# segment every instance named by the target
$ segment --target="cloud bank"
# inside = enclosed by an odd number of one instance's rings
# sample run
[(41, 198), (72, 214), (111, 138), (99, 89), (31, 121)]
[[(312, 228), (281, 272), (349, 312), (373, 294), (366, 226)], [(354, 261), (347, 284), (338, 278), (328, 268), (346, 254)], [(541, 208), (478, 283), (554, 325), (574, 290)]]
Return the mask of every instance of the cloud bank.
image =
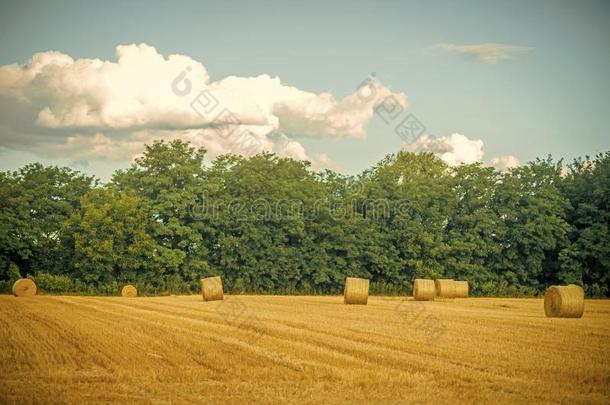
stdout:
[(487, 43), (472, 45), (460, 45), (441, 43), (432, 46), (432, 49), (473, 58), (483, 63), (490, 64), (495, 64), (501, 61), (511, 59), (515, 56), (531, 51), (533, 48), (501, 43)]
[(252, 77), (231, 76), (214, 81), (203, 64), (185, 55), (160, 55), (155, 48), (145, 44), (119, 45), (116, 49), (116, 61), (93, 59), (74, 59), (68, 55), (53, 51), (37, 53), (24, 65), (11, 64), (0, 67), (0, 147), (16, 150), (32, 151), (41, 155), (69, 157), (76, 160), (91, 159), (127, 160), (143, 151), (143, 144), (156, 139), (184, 139), (207, 149), (211, 157), (226, 153), (235, 153), (247, 156), (264, 151), (273, 151), (283, 156), (312, 161), (314, 166), (329, 167), (333, 162), (325, 155), (309, 156), (297, 139), (307, 137), (366, 138), (365, 125), (373, 117), (375, 107), (391, 95), (406, 108), (406, 96), (402, 93), (395, 93), (374, 79), (353, 94), (340, 99), (327, 92), (313, 93), (283, 84), (278, 77), (263, 75)]

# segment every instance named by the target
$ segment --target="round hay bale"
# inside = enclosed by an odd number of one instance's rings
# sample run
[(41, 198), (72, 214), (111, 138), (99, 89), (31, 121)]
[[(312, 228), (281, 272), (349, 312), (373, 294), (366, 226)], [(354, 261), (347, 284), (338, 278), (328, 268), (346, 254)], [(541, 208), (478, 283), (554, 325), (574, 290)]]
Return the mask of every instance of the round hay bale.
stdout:
[(436, 293), (436, 289), (434, 280), (426, 279), (415, 279), (413, 285), (413, 296), (415, 300), (421, 301), (430, 300), (434, 300)]
[(206, 301), (223, 300), (223, 289), (222, 280), (220, 276), (210, 277), (201, 279), (201, 285), (203, 300)]
[(124, 297), (128, 297), (130, 298), (137, 297), (137, 290), (133, 285), (129, 284), (123, 287), (121, 291), (121, 296)]
[(584, 292), (583, 288), (577, 285), (571, 284), (567, 286), (551, 286), (545, 291), (544, 302), (545, 316), (550, 317), (577, 318), (583, 317), (584, 309)]
[(436, 295), (441, 298), (455, 298), (455, 283), (453, 279), (436, 279), (435, 282)]
[(345, 281), (344, 292), (344, 304), (353, 304), (366, 305), (368, 301), (369, 285), (369, 280), (367, 279), (347, 277)]
[(469, 294), (469, 286), (468, 281), (454, 281), (455, 294), (455, 298), (468, 298)]
[(37, 291), (37, 287), (35, 283), (30, 279), (24, 278), (26, 279), (20, 279), (16, 281), (13, 285), (12, 290), (13, 295), (17, 297), (27, 297), (36, 295)]

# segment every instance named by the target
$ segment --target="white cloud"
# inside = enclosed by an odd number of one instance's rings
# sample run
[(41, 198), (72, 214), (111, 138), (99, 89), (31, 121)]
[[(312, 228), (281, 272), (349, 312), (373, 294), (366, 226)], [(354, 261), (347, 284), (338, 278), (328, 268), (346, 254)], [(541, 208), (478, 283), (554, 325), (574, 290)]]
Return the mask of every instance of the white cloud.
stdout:
[(142, 151), (144, 143), (157, 139), (182, 138), (207, 148), (211, 157), (227, 152), (248, 155), (265, 150), (274, 151), (287, 156), (330, 164), (328, 156), (310, 157), (295, 137), (366, 137), (364, 126), (374, 116), (374, 108), (391, 94), (405, 107), (407, 99), (403, 93), (393, 93), (377, 81), (370, 81), (365, 88), (337, 101), (329, 92), (316, 94), (282, 84), (279, 78), (266, 75), (251, 77), (230, 76), (214, 82), (203, 64), (185, 55), (171, 55), (165, 57), (146, 44), (117, 46), (116, 51), (117, 61), (104, 61), (97, 59), (74, 59), (63, 53), (52, 51), (35, 54), (26, 65), (8, 65), (0, 67), (0, 147), (80, 159), (84, 158), (121, 160), (133, 157)]
[[(427, 134), (421, 136), (411, 143), (405, 144), (405, 150), (413, 152), (426, 152), (433, 153), (449, 165), (454, 166), (462, 164), (470, 164), (479, 162), (483, 162), (484, 154), (484, 144), (482, 140), (478, 139), (470, 139), (464, 135), (457, 133), (450, 134), (452, 135), (441, 137), (433, 137)], [(493, 157), (489, 165), (499, 170), (505, 170), (519, 165), (519, 161), (515, 156), (509, 156)]]
[(483, 157), (483, 140), (472, 140), (459, 133), (455, 133), (448, 136), (436, 138), (426, 134), (422, 135), (412, 143), (406, 145), (406, 149), (413, 152), (431, 152), (438, 156), (448, 164), (452, 166), (462, 164), (468, 164), (481, 161)]
[(500, 43), (486, 43), (474, 45), (460, 45), (441, 43), (433, 46), (432, 49), (439, 50), (455, 54), (462, 55), (476, 59), (484, 63), (491, 64), (495, 64), (500, 61), (510, 59), (519, 54), (522, 54), (531, 51), (533, 48)]
[(519, 159), (511, 155), (505, 156), (495, 157), (491, 160), (489, 165), (501, 171), (505, 171), (520, 165)]

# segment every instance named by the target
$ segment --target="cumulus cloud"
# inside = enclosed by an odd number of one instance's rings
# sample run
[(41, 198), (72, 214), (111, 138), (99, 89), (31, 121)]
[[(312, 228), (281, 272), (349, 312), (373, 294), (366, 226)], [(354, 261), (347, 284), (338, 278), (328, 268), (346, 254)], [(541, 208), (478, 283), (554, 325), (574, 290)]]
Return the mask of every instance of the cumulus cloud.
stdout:
[(339, 100), (328, 92), (312, 93), (282, 83), (278, 77), (263, 75), (252, 77), (231, 76), (214, 81), (203, 64), (185, 55), (161, 56), (154, 47), (143, 44), (119, 45), (116, 49), (116, 61), (93, 59), (75, 59), (63, 53), (52, 51), (35, 54), (25, 65), (12, 64), (0, 67), (0, 147), (80, 159), (105, 159), (122, 160), (132, 158), (143, 150), (143, 144), (156, 139), (184, 139), (206, 148), (212, 157), (224, 153), (248, 155), (269, 151), (326, 166), (333, 164), (326, 155), (309, 156), (296, 137), (366, 137), (364, 126), (373, 117), (375, 107), (390, 95), (406, 108), (406, 96), (402, 93), (394, 93), (376, 80), (369, 81), (364, 87)]
[(533, 48), (501, 43), (487, 43), (472, 45), (459, 45), (442, 43), (432, 46), (432, 49), (473, 58), (481, 62), (488, 64), (495, 64), (503, 60), (510, 59), (517, 55), (531, 51)]
[[(453, 166), (483, 162), (484, 154), (484, 144), (482, 140), (478, 139), (471, 139), (462, 134), (454, 133), (450, 135), (442, 137), (435, 137), (425, 134), (421, 136), (411, 143), (405, 144), (405, 149), (412, 152), (424, 152), (433, 153), (449, 165)], [(494, 167), (499, 170), (506, 170), (519, 165), (519, 160), (513, 156), (503, 156), (492, 158), (489, 165)]]
[(483, 140), (472, 140), (459, 133), (455, 133), (448, 136), (436, 138), (426, 134), (422, 135), (412, 143), (406, 145), (406, 149), (413, 152), (431, 152), (438, 156), (449, 165), (469, 164), (481, 161), (484, 155), (483, 148)]
[(505, 171), (520, 165), (519, 159), (511, 155), (504, 156), (496, 157), (492, 158), (489, 165), (501, 171)]

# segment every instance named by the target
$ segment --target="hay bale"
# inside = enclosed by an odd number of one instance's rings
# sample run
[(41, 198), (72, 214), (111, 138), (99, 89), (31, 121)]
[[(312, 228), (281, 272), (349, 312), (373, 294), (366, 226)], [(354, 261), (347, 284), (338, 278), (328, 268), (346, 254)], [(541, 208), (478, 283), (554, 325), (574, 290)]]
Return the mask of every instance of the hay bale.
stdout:
[(583, 288), (577, 285), (571, 284), (567, 286), (551, 286), (546, 290), (544, 298), (544, 306), (546, 317), (581, 318), (584, 312), (584, 292)]
[(36, 295), (37, 291), (37, 287), (35, 283), (30, 279), (24, 278), (26, 279), (20, 279), (16, 281), (13, 285), (12, 290), (13, 295), (17, 297), (27, 297), (31, 296)]
[(121, 291), (121, 296), (124, 297), (128, 297), (130, 298), (137, 297), (137, 290), (133, 285), (129, 284), (123, 287)]
[(435, 282), (436, 295), (441, 298), (455, 298), (455, 283), (453, 279), (436, 279)]
[(223, 300), (223, 289), (222, 280), (220, 276), (210, 277), (201, 279), (201, 285), (203, 300), (206, 301)]
[(368, 301), (369, 285), (369, 279), (346, 277), (344, 289), (344, 304), (355, 304), (366, 305)]
[(455, 294), (455, 298), (467, 298), (469, 295), (469, 286), (468, 281), (454, 281)]
[(436, 293), (436, 289), (434, 280), (426, 279), (415, 279), (413, 285), (413, 296), (415, 300), (421, 301), (430, 300), (434, 300)]

